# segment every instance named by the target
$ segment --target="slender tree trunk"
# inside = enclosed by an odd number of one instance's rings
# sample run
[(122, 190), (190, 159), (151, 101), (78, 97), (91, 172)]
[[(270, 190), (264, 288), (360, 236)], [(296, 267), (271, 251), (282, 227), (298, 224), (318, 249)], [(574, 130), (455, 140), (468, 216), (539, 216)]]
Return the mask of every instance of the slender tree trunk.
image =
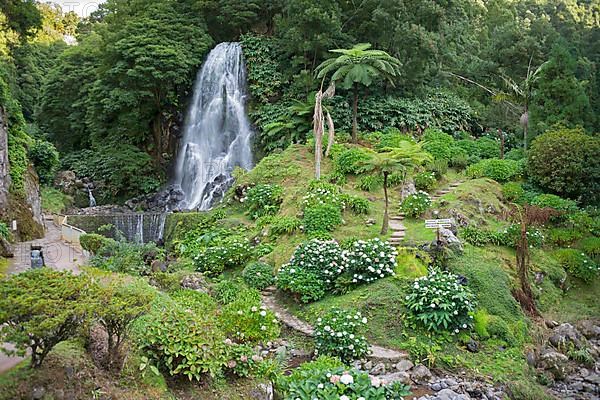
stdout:
[(502, 131), (502, 129), (498, 129), (499, 136), (500, 140), (500, 159), (504, 159), (505, 147), (505, 140), (504, 135)]
[(521, 295), (517, 297), (524, 311), (529, 315), (533, 317), (540, 316), (533, 297), (533, 292), (529, 283), (528, 275), (529, 251), (528, 246), (527, 233), (528, 227), (526, 221), (521, 221), (521, 230), (519, 240), (516, 251), (517, 264), (518, 274), (521, 285)]
[(321, 176), (321, 170), (322, 148), (322, 130), (321, 132), (315, 135), (315, 180), (319, 180)]
[(358, 106), (358, 84), (354, 83), (354, 90), (353, 95), (354, 93), (353, 108), (353, 116), (352, 135), (352, 139), (353, 143), (358, 143), (358, 124), (357, 120)]
[(524, 150), (527, 151), (528, 147), (528, 134), (529, 120), (528, 103), (526, 102), (524, 110), (524, 121), (523, 125), (524, 133)]
[(382, 227), (381, 234), (383, 235), (387, 234), (389, 225), (389, 214), (388, 209), (389, 211), (388, 187), (388, 173), (384, 171), (383, 178), (384, 176), (384, 181), (383, 185), (385, 202), (385, 207)]

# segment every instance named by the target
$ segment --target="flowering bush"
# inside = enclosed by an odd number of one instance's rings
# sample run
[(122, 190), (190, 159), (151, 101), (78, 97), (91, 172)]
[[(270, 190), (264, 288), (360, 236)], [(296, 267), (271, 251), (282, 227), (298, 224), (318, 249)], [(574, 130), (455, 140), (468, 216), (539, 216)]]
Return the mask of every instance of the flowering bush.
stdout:
[(416, 189), (426, 191), (431, 191), (435, 186), (437, 182), (436, 178), (435, 173), (431, 172), (423, 172), (418, 174), (414, 176), (414, 181)]
[(315, 327), (315, 353), (339, 357), (344, 362), (350, 362), (363, 357), (369, 353), (369, 346), (366, 339), (362, 334), (367, 324), (367, 318), (363, 317), (360, 312), (353, 312), (334, 308), (321, 318), (318, 318)]
[(233, 338), (236, 342), (245, 343), (254, 343), (265, 342), (277, 338), (280, 332), (279, 325), (273, 313), (261, 305), (255, 293), (248, 291), (246, 295), (240, 295), (237, 299), (223, 307), (222, 311), (219, 317), (220, 325), (228, 337)]
[(321, 205), (307, 207), (304, 211), (304, 228), (307, 233), (320, 232), (332, 232), (336, 227), (342, 223), (341, 207), (331, 204), (323, 204)]
[(467, 286), (459, 284), (458, 276), (451, 273), (432, 270), (427, 276), (416, 279), (409, 289), (405, 299), (405, 303), (415, 321), (423, 326), (428, 330), (437, 332), (447, 330), (458, 334), (460, 330), (469, 329), (473, 326), (472, 314), (475, 309), (474, 296)]
[(351, 249), (344, 254), (348, 262), (348, 269), (352, 276), (352, 283), (365, 282), (372, 282), (386, 276), (394, 275), (394, 271), (397, 265), (396, 258), (398, 254), (395, 248), (388, 243), (377, 238), (367, 241), (359, 240), (354, 243)]
[(282, 379), (279, 383), (280, 388), (284, 395), (283, 400), (312, 400), (316, 399), (323, 400), (401, 400), (405, 396), (410, 395), (409, 387), (398, 383), (388, 385), (381, 379), (364, 372), (344, 367), (326, 368), (320, 367), (321, 357), (318, 360), (304, 365), (296, 370), (289, 376)]
[(322, 205), (334, 205), (340, 208), (343, 208), (343, 203), (341, 195), (341, 191), (338, 186), (319, 181), (311, 183), (307, 194), (303, 197), (302, 204), (304, 209), (311, 207)]
[(193, 258), (194, 263), (198, 271), (206, 273), (210, 275), (215, 275), (221, 273), (226, 268), (232, 268), (239, 267), (245, 264), (252, 255), (252, 251), (249, 240), (243, 236), (235, 235), (225, 237), (211, 242), (208, 247), (201, 247)]
[(555, 257), (563, 267), (573, 275), (587, 282), (591, 281), (597, 277), (600, 271), (600, 267), (584, 253), (579, 250), (573, 249), (560, 249), (554, 252)]
[[(521, 228), (519, 224), (512, 224), (508, 227), (500, 232), (502, 236), (502, 244), (506, 246), (516, 247), (518, 241), (521, 235)], [(539, 229), (530, 226), (528, 229), (527, 234), (528, 245), (531, 247), (541, 247), (545, 239), (543, 233)]]
[(431, 206), (432, 202), (430, 196), (426, 192), (420, 191), (416, 193), (408, 196), (407, 196), (402, 203), (400, 207), (402, 212), (407, 216), (415, 218), (421, 215)]
[(246, 283), (251, 287), (260, 290), (262, 290), (272, 285), (275, 281), (274, 277), (273, 268), (271, 265), (261, 262), (254, 262), (247, 265), (244, 269), (242, 275)]
[(370, 209), (371, 204), (366, 198), (358, 196), (354, 196), (346, 194), (342, 194), (342, 200), (344, 208), (351, 210), (354, 214), (359, 215), (364, 214), (368, 214)]
[(281, 186), (274, 184), (259, 184), (249, 189), (241, 200), (246, 205), (248, 214), (252, 219), (256, 219), (262, 216), (269, 215), (276, 215), (283, 200), (283, 190)]

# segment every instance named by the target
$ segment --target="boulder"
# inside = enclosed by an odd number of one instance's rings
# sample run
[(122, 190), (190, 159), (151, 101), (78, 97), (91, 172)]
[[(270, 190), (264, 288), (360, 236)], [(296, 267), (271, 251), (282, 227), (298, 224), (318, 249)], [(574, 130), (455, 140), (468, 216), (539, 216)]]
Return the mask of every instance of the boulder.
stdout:
[(408, 371), (414, 367), (414, 365), (410, 360), (404, 359), (406, 360), (402, 360), (395, 365), (396, 370), (400, 372), (404, 372)]
[(440, 228), (439, 233), (440, 233), (440, 237), (447, 245), (450, 249), (460, 254), (465, 250), (462, 243), (453, 232), (449, 229), (444, 228)]
[(431, 379), (432, 375), (431, 371), (426, 367), (423, 365), (418, 365), (412, 369), (411, 378), (414, 382), (419, 383), (423, 383)]
[(389, 384), (397, 382), (401, 383), (405, 385), (409, 385), (412, 383), (411, 380), (410, 375), (406, 372), (394, 372), (389, 374), (380, 376), (379, 378), (387, 384)]
[(563, 380), (567, 377), (571, 370), (568, 357), (563, 354), (556, 351), (550, 350), (546, 350), (540, 355), (538, 363), (538, 367), (539, 367), (547, 371), (553, 375), (555, 379), (559, 380)]
[(578, 329), (580, 333), (588, 339), (600, 339), (600, 321), (585, 320), (578, 322)]
[(380, 375), (385, 374), (386, 370), (385, 364), (381, 363), (378, 363), (371, 369), (370, 374), (375, 375)]
[(209, 286), (203, 274), (199, 273), (193, 273), (188, 275), (187, 275), (182, 278), (180, 284), (184, 288), (194, 290), (205, 293), (209, 293)]
[(584, 339), (577, 329), (572, 325), (568, 323), (563, 323), (553, 330), (553, 333), (549, 339), (549, 342), (556, 348), (561, 350), (567, 348), (571, 344), (577, 348), (581, 348), (584, 344)]

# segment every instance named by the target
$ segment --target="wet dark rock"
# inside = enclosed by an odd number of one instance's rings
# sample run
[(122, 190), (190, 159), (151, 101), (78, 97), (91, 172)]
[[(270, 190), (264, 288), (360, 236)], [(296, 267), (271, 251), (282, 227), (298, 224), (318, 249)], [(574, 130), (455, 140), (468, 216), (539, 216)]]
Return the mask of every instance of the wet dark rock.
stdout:
[(475, 341), (471, 339), (466, 345), (467, 350), (470, 352), (474, 353), (478, 353), (479, 351), (479, 344)]

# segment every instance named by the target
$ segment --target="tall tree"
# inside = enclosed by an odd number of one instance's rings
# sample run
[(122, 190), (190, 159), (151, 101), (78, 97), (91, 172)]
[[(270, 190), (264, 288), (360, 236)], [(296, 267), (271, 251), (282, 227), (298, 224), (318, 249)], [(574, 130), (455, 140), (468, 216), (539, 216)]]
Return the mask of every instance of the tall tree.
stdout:
[(379, 50), (370, 50), (371, 45), (366, 43), (356, 45), (350, 49), (340, 49), (330, 50), (330, 52), (341, 55), (329, 59), (325, 61), (317, 67), (317, 77), (321, 79), (332, 73), (331, 81), (343, 88), (353, 90), (353, 114), (352, 139), (355, 144), (358, 140), (358, 125), (357, 121), (359, 92), (359, 84), (368, 87), (377, 79), (383, 78), (390, 82), (393, 86), (395, 78), (399, 75), (401, 64), (399, 60), (394, 57), (390, 56), (387, 52)]

